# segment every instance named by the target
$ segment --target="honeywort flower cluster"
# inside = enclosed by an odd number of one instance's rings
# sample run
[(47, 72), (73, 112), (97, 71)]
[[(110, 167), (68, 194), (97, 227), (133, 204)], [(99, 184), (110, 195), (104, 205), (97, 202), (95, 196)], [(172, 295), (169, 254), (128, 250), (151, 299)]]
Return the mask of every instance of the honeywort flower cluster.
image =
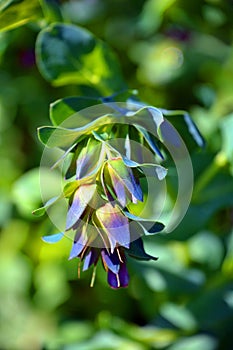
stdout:
[[(50, 147), (59, 147), (65, 151), (62, 160), (66, 158), (64, 174), (65, 183), (62, 196), (68, 199), (68, 207), (65, 232), (50, 236), (45, 236), (44, 240), (48, 242), (55, 242), (62, 238), (69, 230), (75, 233), (69, 259), (78, 258), (82, 265), (82, 271), (86, 270), (93, 265), (94, 269), (91, 285), (93, 285), (96, 265), (100, 259), (106, 271), (108, 283), (113, 288), (126, 287), (129, 281), (129, 277), (126, 265), (127, 255), (141, 260), (158, 259), (149, 255), (144, 251), (142, 238), (144, 234), (155, 234), (163, 229), (164, 225), (153, 218), (149, 219), (143, 217), (143, 209), (149, 194), (146, 184), (147, 175), (160, 181), (165, 178), (167, 171), (159, 162), (163, 159), (163, 155), (158, 145), (156, 137), (162, 142), (167, 133), (161, 134), (161, 125), (165, 122), (162, 114), (157, 108), (138, 105), (128, 106), (116, 104), (109, 104), (104, 110), (96, 108), (94, 117), (89, 111), (75, 121), (83, 124), (78, 128), (67, 128), (59, 126), (40, 128), (39, 133), (40, 140)], [(43, 208), (36, 210), (34, 214), (41, 214), (50, 205), (59, 198), (50, 200)]]
[[(139, 240), (142, 252), (144, 253), (139, 231), (139, 228), (147, 229), (140, 223), (138, 228), (130, 224), (130, 221), (134, 221), (139, 218), (131, 216), (127, 211), (127, 207), (132, 203), (143, 202), (143, 194), (140, 182), (140, 176), (143, 176), (143, 171), (140, 173), (138, 169), (125, 165), (129, 163), (106, 141), (97, 140), (92, 136), (88, 136), (82, 143), (81, 149), (77, 149), (73, 154), (71, 162), (66, 174), (66, 178), (75, 178), (74, 190), (69, 199), (69, 209), (67, 215), (66, 230), (72, 229), (76, 232), (73, 245), (70, 256), (70, 259), (78, 257), (83, 261), (83, 270), (88, 269), (91, 265), (95, 265), (100, 258), (108, 275), (108, 281), (111, 287), (115, 288), (127, 286), (129, 278), (126, 266), (126, 259), (124, 251), (125, 248), (130, 255), (132, 248), (130, 241)], [(163, 224), (157, 223), (150, 226), (151, 232), (157, 232), (163, 228)], [(108, 135), (108, 127), (104, 132)], [(159, 166), (160, 171), (163, 168)]]

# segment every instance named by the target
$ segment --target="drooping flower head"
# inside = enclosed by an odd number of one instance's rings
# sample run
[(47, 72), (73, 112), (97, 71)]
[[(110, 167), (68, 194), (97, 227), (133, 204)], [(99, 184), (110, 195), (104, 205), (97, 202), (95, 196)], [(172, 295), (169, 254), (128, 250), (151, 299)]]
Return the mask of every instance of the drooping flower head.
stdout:
[[(142, 237), (145, 233), (151, 235), (163, 230), (164, 225), (157, 221), (155, 217), (149, 217), (144, 215), (148, 209), (146, 205), (149, 194), (149, 187), (145, 185), (149, 173), (151, 180), (162, 181), (168, 172), (161, 164), (164, 157), (159, 145), (163, 143), (163, 138), (169, 136), (161, 133), (161, 126), (164, 121), (162, 113), (156, 108), (139, 105), (110, 103), (101, 108), (94, 109), (95, 114), (93, 117), (93, 109), (84, 113), (80, 118), (80, 111), (75, 119), (78, 126), (80, 120), (81, 127), (65, 127), (58, 126), (41, 128), (39, 134), (41, 141), (50, 147), (59, 147), (65, 152), (61, 159), (67, 159), (64, 175), (65, 183), (61, 197), (67, 198), (68, 206), (65, 231), (63, 233), (44, 237), (44, 241), (51, 242), (59, 241), (67, 232), (73, 231), (73, 242), (69, 259), (78, 258), (82, 265), (83, 272), (94, 265), (94, 272), (98, 261), (101, 261), (106, 272), (109, 285), (113, 288), (126, 287), (129, 281), (129, 277), (126, 265), (127, 255), (141, 260), (158, 259), (149, 255), (144, 251)], [(51, 200), (35, 212), (39, 214), (55, 201)]]

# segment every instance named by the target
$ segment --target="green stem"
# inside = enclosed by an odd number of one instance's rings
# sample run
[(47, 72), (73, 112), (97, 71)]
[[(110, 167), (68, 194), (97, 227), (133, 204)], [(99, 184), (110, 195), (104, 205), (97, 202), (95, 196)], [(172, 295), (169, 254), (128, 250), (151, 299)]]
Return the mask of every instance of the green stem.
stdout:
[(192, 197), (193, 201), (197, 201), (203, 189), (206, 187), (219, 171), (222, 167), (226, 165), (227, 161), (226, 157), (225, 156), (222, 152), (219, 152), (215, 157), (213, 161), (209, 167), (201, 174), (196, 183), (194, 189), (193, 195)]

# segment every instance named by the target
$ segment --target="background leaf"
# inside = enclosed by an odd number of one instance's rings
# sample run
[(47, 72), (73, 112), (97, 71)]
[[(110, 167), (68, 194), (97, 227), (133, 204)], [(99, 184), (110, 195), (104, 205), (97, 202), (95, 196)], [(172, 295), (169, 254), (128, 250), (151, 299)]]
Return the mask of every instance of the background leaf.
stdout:
[(216, 343), (215, 339), (210, 336), (206, 335), (198, 335), (200, 336), (196, 336), (184, 338), (180, 340), (176, 343), (167, 349), (170, 350), (197, 350), (201, 349), (210, 350), (217, 350)]
[(233, 125), (233, 114), (229, 114), (231, 115), (226, 116), (221, 125), (222, 139), (222, 149), (223, 153), (230, 164), (231, 168), (231, 173), (233, 176), (233, 139), (232, 135)]
[(42, 17), (42, 14), (39, 1), (37, 0), (0, 0), (0, 31), (2, 30), (6, 31), (24, 25), (29, 22), (35, 21), (37, 19)]
[(37, 63), (42, 75), (49, 81), (56, 85), (79, 84), (88, 84), (96, 87), (106, 94), (124, 88), (125, 84), (122, 79), (119, 66), (114, 55), (106, 44), (100, 40), (95, 38), (90, 32), (85, 29), (73, 25), (63, 24), (53, 24), (41, 31), (38, 37), (36, 45)]

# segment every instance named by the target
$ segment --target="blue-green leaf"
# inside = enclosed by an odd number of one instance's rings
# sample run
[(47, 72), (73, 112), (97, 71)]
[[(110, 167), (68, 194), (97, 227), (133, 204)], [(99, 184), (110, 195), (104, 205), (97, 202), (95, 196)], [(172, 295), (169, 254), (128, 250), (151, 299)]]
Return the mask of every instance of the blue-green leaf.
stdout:
[(126, 157), (122, 157), (124, 164), (130, 167), (138, 167), (144, 169), (145, 174), (147, 174), (151, 176), (156, 176), (159, 180), (163, 180), (166, 176), (167, 174), (167, 169), (162, 166), (157, 164), (145, 163), (141, 164), (131, 160)]
[(117, 60), (108, 46), (103, 42), (95, 37), (87, 30), (74, 25), (58, 23), (55, 23), (42, 30), (39, 35), (36, 44), (36, 53), (38, 66), (44, 78), (56, 85), (79, 84), (85, 84), (99, 87), (103, 92), (108, 93), (125, 87)]
[(204, 147), (205, 145), (205, 141), (194, 122), (186, 111), (178, 110), (166, 110), (160, 109), (163, 114), (178, 132), (185, 143), (189, 150), (194, 146)]
[(150, 219), (137, 216), (133, 214), (126, 210), (123, 210), (124, 215), (131, 220), (137, 222), (140, 227), (141, 228), (138, 228), (134, 227), (135, 231), (136, 231), (140, 232), (142, 228), (144, 234), (147, 235), (152, 235), (162, 231), (163, 230), (165, 226), (163, 223), (156, 221), (152, 218)]
[(75, 113), (83, 109), (97, 104), (100, 103), (100, 100), (95, 98), (83, 97), (79, 97), (73, 96), (75, 97), (69, 97), (61, 99), (60, 99), (56, 101), (50, 105), (50, 118), (54, 126), (61, 124), (63, 122), (69, 117)]
[(164, 158), (159, 148), (155, 142), (154, 141), (150, 134), (148, 133), (146, 129), (143, 128), (138, 125), (136, 125), (136, 127), (141, 134), (143, 135), (147, 142), (150, 147), (154, 153), (158, 155), (163, 161), (164, 159)]
[(63, 149), (69, 148), (78, 138), (91, 133), (91, 132), (104, 125), (117, 123), (124, 124), (139, 125), (147, 129), (148, 129), (158, 137), (159, 137), (160, 127), (164, 120), (162, 113), (158, 110), (154, 108), (153, 110), (153, 114), (148, 112), (151, 107), (142, 107), (136, 104), (133, 107), (135, 108), (131, 111), (126, 109), (126, 104), (110, 103), (111, 104), (98, 105), (92, 110), (91, 108), (86, 111), (84, 110), (76, 115), (72, 118), (72, 123), (80, 127), (69, 126), (69, 128), (65, 127), (46, 126), (38, 129), (38, 136), (41, 142), (50, 147), (59, 147)]

